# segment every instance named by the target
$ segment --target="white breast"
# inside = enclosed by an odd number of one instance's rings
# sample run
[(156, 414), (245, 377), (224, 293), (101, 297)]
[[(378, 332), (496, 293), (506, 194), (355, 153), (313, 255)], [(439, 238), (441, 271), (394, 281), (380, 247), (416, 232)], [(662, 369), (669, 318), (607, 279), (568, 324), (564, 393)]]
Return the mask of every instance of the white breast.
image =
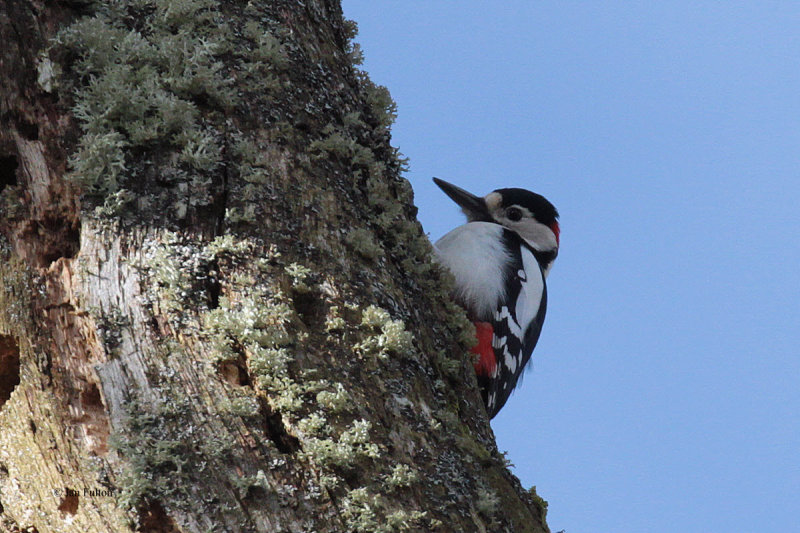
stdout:
[(482, 222), (471, 222), (456, 228), (445, 235), (434, 244), (439, 260), (451, 270), (456, 280), (456, 297), (471, 313), (475, 319), (490, 321), (493, 317), (499, 302), (505, 299), (505, 289), (503, 275), (503, 267), (509, 259), (502, 240), (503, 227), (497, 224)]

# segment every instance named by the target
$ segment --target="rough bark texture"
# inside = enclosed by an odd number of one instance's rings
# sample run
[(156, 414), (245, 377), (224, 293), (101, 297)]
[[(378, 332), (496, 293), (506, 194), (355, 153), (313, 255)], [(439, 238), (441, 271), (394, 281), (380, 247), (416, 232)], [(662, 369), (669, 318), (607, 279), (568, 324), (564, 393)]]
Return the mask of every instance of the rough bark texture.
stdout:
[(497, 452), (466, 352), (471, 326), (447, 298), (449, 279), (431, 262), (429, 245), (416, 219), (409, 185), (400, 175), (403, 163), (389, 144), (392, 101), (358, 69), (353, 24), (344, 20), (337, 1), (149, 0), (75, 1), (5, 0), (0, 12), (0, 394), (0, 528), (9, 531), (326, 531), (547, 531), (542, 500), (522, 489)]

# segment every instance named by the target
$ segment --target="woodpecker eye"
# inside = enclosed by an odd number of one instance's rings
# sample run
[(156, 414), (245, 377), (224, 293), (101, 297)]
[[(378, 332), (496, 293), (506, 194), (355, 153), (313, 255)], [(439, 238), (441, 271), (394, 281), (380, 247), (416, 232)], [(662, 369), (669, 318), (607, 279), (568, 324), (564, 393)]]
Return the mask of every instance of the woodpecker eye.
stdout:
[(510, 207), (506, 212), (506, 217), (510, 220), (515, 222), (521, 220), (523, 215), (521, 209), (514, 207)]

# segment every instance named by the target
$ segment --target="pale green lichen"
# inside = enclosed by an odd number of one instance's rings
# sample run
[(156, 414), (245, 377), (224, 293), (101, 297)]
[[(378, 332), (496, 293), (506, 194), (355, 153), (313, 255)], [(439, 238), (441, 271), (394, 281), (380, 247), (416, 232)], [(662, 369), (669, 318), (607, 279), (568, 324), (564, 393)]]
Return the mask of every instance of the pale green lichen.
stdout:
[(208, 253), (214, 256), (227, 255), (235, 258), (236, 257), (250, 254), (255, 247), (255, 243), (249, 239), (234, 236), (230, 234), (226, 234), (214, 238), (205, 248)]
[(260, 412), (260, 407), (255, 397), (251, 396), (237, 396), (229, 399), (221, 405), (220, 410), (225, 411), (237, 416), (244, 418), (253, 418), (259, 416)]
[(253, 20), (248, 20), (244, 26), (243, 33), (245, 36), (256, 44), (252, 53), (252, 57), (263, 64), (271, 67), (282, 68), (286, 61), (286, 54), (280, 42), (272, 33), (268, 31), (258, 22)]
[(429, 529), (430, 531), (434, 531), (444, 527), (444, 523), (440, 520), (434, 518), (429, 521)]
[(446, 350), (440, 350), (435, 353), (434, 360), (444, 376), (451, 379), (458, 379), (460, 371), (463, 367), (463, 359), (453, 358)]
[(535, 505), (537, 506), (541, 513), (543, 520), (545, 519), (547, 514), (548, 508), (548, 502), (538, 495), (536, 490), (536, 486), (532, 486), (528, 491), (533, 500)]
[(387, 525), (390, 531), (410, 531), (414, 529), (418, 529), (419, 523), (427, 517), (427, 512), (421, 511), (415, 511), (409, 512), (405, 510), (401, 509), (387, 515)]
[(181, 428), (185, 428), (190, 417), (188, 405), (174, 399), (162, 404), (156, 413), (145, 410), (135, 401), (128, 405), (125, 430), (113, 433), (110, 440), (111, 446), (126, 459), (118, 484), (120, 490), (117, 503), (126, 509), (134, 509), (148, 497), (166, 498), (174, 502), (187, 502), (191, 465), (198, 457), (189, 440), (183, 438)]
[(329, 434), (330, 430), (328, 420), (321, 414), (313, 411), (310, 415), (300, 420), (296, 425), (303, 435), (308, 436), (324, 436)]
[(339, 314), (339, 306), (331, 306), (328, 311), (326, 315), (325, 328), (326, 332), (331, 333), (337, 331), (341, 331), (345, 329), (346, 325), (346, 321)]
[(317, 393), (316, 399), (319, 405), (329, 410), (334, 413), (341, 413), (347, 410), (352, 403), (352, 398), (341, 383), (335, 383), (335, 391), (330, 391), (324, 390)]
[(387, 323), (391, 322), (391, 317), (388, 311), (373, 305), (371, 305), (362, 312), (362, 318), (361, 325), (372, 328), (379, 328)]
[(43, 52), (39, 54), (37, 62), (37, 83), (46, 93), (51, 93), (58, 84), (58, 78), (60, 74), (58, 67), (52, 62), (47, 54)]
[(417, 482), (419, 478), (418, 471), (409, 465), (400, 463), (395, 465), (392, 470), (391, 474), (387, 477), (386, 482), (390, 489), (406, 488)]
[(405, 328), (405, 324), (400, 320), (392, 320), (390, 315), (387, 311), (371, 304), (363, 311), (361, 326), (368, 331), (363, 341), (353, 346), (356, 351), (363, 354), (373, 354), (382, 359), (387, 359), (390, 354), (409, 355), (413, 353), (413, 336)]
[[(387, 512), (388, 503), (381, 495), (373, 493), (365, 487), (359, 487), (348, 492), (342, 503), (341, 514), (344, 519), (349, 530), (358, 533), (388, 533), (404, 531), (419, 530), (420, 522), (427, 517), (427, 512), (417, 511), (408, 511), (404, 509)], [(380, 518), (385, 515), (385, 519)]]
[(89, 83), (78, 89), (74, 112), (86, 134), (80, 139), (78, 152), (71, 159), (72, 175), (91, 191), (103, 194), (116, 192), (130, 177), (126, 164), (129, 148), (157, 142), (174, 147), (180, 158), (191, 167), (214, 167), (219, 163), (220, 149), (214, 134), (202, 126), (199, 111), (190, 98), (203, 94), (226, 106), (236, 96), (220, 73), (223, 65), (214, 58), (224, 50), (224, 36), (214, 33), (200, 15), (212, 8), (212, 3), (199, 0), (182, 2), (185, 8), (182, 24), (191, 18), (195, 32), (172, 33), (171, 26), (173, 7), (169, 2), (160, 0), (150, 3), (155, 9), (155, 16), (143, 18), (150, 31), (146, 37), (136, 31), (123, 29), (115, 24), (117, 17), (124, 17), (123, 10), (115, 4), (93, 17), (80, 20), (59, 34), (57, 45), (79, 55), (74, 67), (80, 75), (90, 76)]
[(269, 176), (269, 161), (266, 156), (264, 147), (256, 144), (253, 140), (244, 137), (237, 140), (233, 148), (234, 154), (237, 155), (240, 161), (240, 172), (242, 177), (246, 182), (262, 184), (267, 183)]
[[(355, 180), (363, 180), (367, 193), (367, 203), (373, 214), (374, 225), (384, 240), (379, 244), (375, 242), (371, 232), (365, 229), (352, 231), (345, 241), (358, 253), (369, 260), (383, 255), (383, 247), (400, 260), (405, 271), (413, 274), (416, 280), (430, 290), (436, 289), (436, 276), (431, 275), (435, 269), (431, 246), (418, 223), (409, 217), (409, 208), (413, 195), (408, 181), (398, 177), (405, 164), (396, 152), (392, 158), (377, 158), (372, 148), (360, 140), (363, 132), (372, 129), (355, 112), (345, 115), (342, 124), (329, 124), (323, 129), (321, 138), (311, 143), (310, 150), (316, 160), (327, 158), (347, 165)], [(365, 78), (362, 84), (373, 107), (373, 117), (378, 119), (377, 130), (385, 130), (394, 118), (395, 107), (384, 88), (375, 86)]]
[(333, 491), (340, 487), (344, 482), (343, 478), (337, 474), (333, 473), (324, 473), (319, 476), (318, 480), (321, 489)]
[(363, 487), (350, 490), (342, 502), (341, 513), (349, 529), (358, 533), (376, 533), (383, 530), (383, 525), (378, 521), (378, 517), (375, 507), (375, 501), (376, 497)]
[(143, 261), (138, 265), (147, 269), (156, 285), (158, 296), (157, 302), (170, 320), (177, 324), (185, 324), (186, 317), (184, 311), (185, 307), (194, 307), (201, 310), (208, 307), (208, 296), (204, 286), (208, 279), (214, 254), (204, 247), (183, 239), (180, 235), (170, 232), (164, 232), (159, 240), (150, 240), (145, 242), (143, 247), (145, 252)]
[[(191, 205), (208, 205), (212, 200), (212, 176), (222, 162), (226, 136), (236, 136), (219, 110), (229, 112), (241, 103), (242, 92), (263, 99), (266, 93), (281, 86), (276, 74), (286, 66), (287, 56), (280, 41), (256, 19), (257, 8), (249, 5), (250, 17), (237, 28), (238, 21), (224, 14), (216, 0), (113, 0), (106, 2), (88, 2), (89, 13), (58, 33), (48, 51), (39, 58), (39, 82), (46, 91), (56, 86), (74, 96), (73, 112), (84, 134), (77, 142), (77, 150), (70, 158), (70, 178), (80, 183), (85, 191), (101, 205), (104, 197), (123, 189), (133, 189), (138, 180), (152, 175), (147, 169), (158, 166), (160, 179), (169, 186), (188, 185), (190, 191), (177, 191), (177, 197), (189, 198), (188, 203), (174, 205), (176, 217), (184, 217)], [(120, 215), (124, 210), (103, 210), (95, 214), (102, 216)], [(256, 220), (248, 205), (241, 217)], [(227, 167), (236, 173), (236, 161)]]
[[(310, 373), (301, 380), (293, 378), (290, 367), (293, 360), (291, 344), (302, 341), (297, 333), (290, 334), (289, 327), (295, 316), (289, 299), (275, 288), (269, 288), (248, 274), (236, 274), (226, 283), (235, 293), (220, 295), (216, 309), (201, 310), (200, 316), (205, 327), (201, 335), (209, 338), (215, 362), (236, 361), (243, 353), (256, 390), (265, 395), (272, 409), (284, 415), (284, 422), (292, 424), (303, 446), (299, 455), (320, 468), (320, 485), (331, 490), (343, 484), (339, 472), (353, 470), (361, 461), (379, 459), (381, 450), (370, 438), (370, 423), (364, 420), (355, 420), (340, 430), (321, 410), (335, 416), (348, 410), (352, 400), (342, 384), (316, 379)], [(147, 267), (160, 286), (161, 298), (173, 302), (176, 311), (185, 303), (191, 287), (207, 274), (206, 267), (224, 257), (234, 265), (254, 250), (252, 243), (237, 242), (230, 237), (219, 237), (205, 247), (194, 246), (173, 234), (166, 234), (153, 249)], [(401, 322), (391, 320), (387, 313), (371, 308), (366, 314), (365, 323), (373, 336), (385, 338), (374, 345), (381, 350), (408, 349)], [(220, 407), (225, 410), (243, 416), (253, 416), (259, 407), (255, 398), (236, 398)], [(293, 263), (281, 269), (293, 280), (295, 290), (303, 288), (312, 271), (303, 265)], [(280, 266), (266, 262), (261, 268), (274, 274)], [(240, 491), (252, 485), (248, 480), (242, 480)], [(272, 261), (278, 260), (279, 254), (272, 254)]]
[(238, 358), (238, 349), (243, 347), (248, 357), (248, 365), (259, 387), (266, 388), (277, 384), (280, 380), (288, 377), (288, 364), (292, 356), (285, 347), (290, 343), (291, 338), (286, 328), (294, 313), (289, 305), (281, 299), (280, 293), (269, 294), (261, 289), (254, 288), (232, 302), (226, 295), (219, 298), (219, 307), (206, 313), (204, 317), (206, 329), (212, 340), (221, 360), (232, 360)]
[[(291, 353), (287, 349), (283, 348), (264, 347), (258, 344), (250, 344), (245, 348), (248, 352), (248, 363), (250, 371), (256, 376), (256, 384), (263, 389), (270, 388), (274, 390), (283, 390), (293, 398), (299, 395), (291, 392), (290, 384), (286, 380), (287, 365), (292, 359)], [(294, 399), (288, 403), (294, 404)]]
[(314, 141), (310, 144), (309, 149), (316, 159), (332, 157), (341, 161), (350, 163), (355, 166), (367, 166), (376, 162), (372, 150), (364, 146), (351, 137), (349, 133), (329, 124), (323, 129), (322, 133), (325, 137), (323, 139)]
[(222, 149), (219, 142), (218, 137), (213, 130), (209, 129), (200, 130), (198, 129), (191, 129), (187, 131), (179, 133), (173, 136), (173, 140), (181, 147), (179, 154), (179, 160), (185, 163), (196, 170), (214, 171), (220, 164), (222, 157), (221, 153)]
[[(280, 89), (281, 83), (278, 74), (287, 68), (288, 62), (287, 52), (279, 39), (259, 22), (251, 19), (246, 22), (243, 28), (242, 35), (254, 44), (250, 47), (250, 52), (243, 59), (241, 69), (244, 74), (240, 83), (245, 90), (267, 93)], [(252, 11), (254, 6), (248, 3), (247, 10)]]
[(231, 224), (256, 224), (263, 210), (263, 196), (269, 189), (268, 185), (274, 177), (275, 170), (268, 156), (268, 147), (246, 137), (238, 137), (233, 148), (233, 154), (238, 160), (238, 171), (242, 181), (236, 193), (239, 198), (244, 201), (241, 207), (226, 208), (225, 221)]
[(270, 488), (268, 480), (264, 471), (259, 469), (255, 475), (248, 475), (236, 476), (232, 478), (232, 482), (237, 491), (240, 498), (246, 498), (253, 488), (259, 488), (269, 492)]
[(311, 288), (305, 283), (312, 271), (308, 268), (297, 263), (293, 263), (285, 267), (285, 272), (289, 275), (292, 283), (292, 289), (301, 292), (308, 292)]
[(285, 414), (289, 414), (301, 411), (307, 405), (304, 397), (306, 390), (302, 384), (288, 377), (281, 377), (283, 378), (273, 379), (268, 385), (262, 380), (261, 387), (266, 392), (271, 403), (276, 410)]
[(88, 133), (81, 138), (81, 149), (71, 157), (69, 162), (72, 169), (72, 176), (81, 183), (87, 187), (111, 193), (119, 191), (121, 179), (127, 169), (125, 151), (128, 147), (129, 143), (122, 134), (116, 131), (99, 133)]
[(384, 254), (384, 250), (376, 240), (371, 231), (361, 228), (357, 228), (348, 232), (345, 238), (345, 242), (357, 253), (364, 258), (373, 261), (380, 257)]
[(96, 207), (94, 211), (95, 215), (101, 217), (116, 217), (126, 210), (133, 202), (137, 200), (137, 195), (126, 189), (121, 189), (109, 194), (103, 200), (103, 204)]
[(331, 438), (310, 437), (303, 442), (303, 455), (311, 459), (317, 464), (328, 469), (336, 468), (351, 469), (359, 459), (366, 458), (377, 459), (380, 455), (380, 450), (377, 444), (372, 443), (369, 437), (370, 423), (365, 420), (356, 420), (339, 436), (338, 441)]
[(397, 106), (386, 87), (374, 84), (368, 78), (364, 83), (366, 88), (367, 96), (367, 102), (379, 123), (379, 127), (388, 128), (394, 123), (397, 117)]
[(477, 494), (477, 499), (475, 503), (476, 508), (480, 514), (490, 521), (494, 522), (500, 502), (500, 498), (494, 490), (485, 486), (479, 486)]
[[(237, 273), (226, 284), (233, 293), (220, 295), (217, 308), (201, 310), (200, 315), (218, 360), (236, 360), (244, 353), (247, 366), (257, 391), (264, 394), (273, 410), (282, 414), (286, 423), (300, 440), (302, 450), (295, 456), (318, 467), (318, 490), (338, 490), (345, 484), (343, 476), (350, 475), (365, 461), (378, 461), (381, 457), (380, 447), (370, 439), (371, 426), (366, 420), (356, 420), (343, 426), (336, 416), (348, 411), (353, 401), (342, 384), (316, 379), (309, 373), (296, 380), (290, 371), (293, 344), (303, 342), (296, 332), (290, 333), (290, 326), (295, 317), (290, 298), (276, 288), (256, 279), (253, 274)], [(180, 302), (199, 277), (207, 276), (206, 266), (223, 258), (230, 264), (245, 264), (244, 258), (253, 252), (255, 244), (239, 242), (230, 237), (220, 237), (208, 246), (193, 246), (170, 233), (162, 241), (163, 250), (149, 266), (161, 288)], [(351, 495), (346, 521), (353, 531), (400, 531), (418, 529), (425, 514), (391, 509), (367, 484)], [(385, 358), (392, 354), (408, 355), (414, 352), (413, 339), (401, 320), (394, 320), (387, 311), (375, 305), (362, 310), (359, 327), (364, 335), (356, 347), (359, 352)], [(281, 272), (288, 275), (294, 286), (305, 284), (312, 274), (312, 270), (296, 262), (284, 267), (279, 261), (279, 254), (271, 254), (257, 269), (271, 276)], [(418, 481), (418, 473), (405, 465), (398, 465), (384, 476), (385, 487), (392, 491), (409, 487)], [(236, 405), (224, 405), (222, 409), (252, 417), (259, 407), (254, 398)], [(327, 319), (331, 330), (346, 328), (346, 322), (339, 316), (339, 309), (330, 306)], [(256, 481), (247, 478), (235, 485), (246, 494)], [(456, 425), (447, 412), (440, 415), (451, 425)], [(349, 312), (358, 310), (356, 304), (344, 305)], [(367, 495), (374, 504), (368, 505), (361, 495)], [(213, 449), (224, 450), (225, 442)]]
[(257, 220), (257, 216), (256, 212), (257, 206), (254, 204), (249, 204), (242, 209), (233, 207), (234, 208), (226, 208), (225, 213), (225, 222), (232, 225), (247, 224), (254, 224)]

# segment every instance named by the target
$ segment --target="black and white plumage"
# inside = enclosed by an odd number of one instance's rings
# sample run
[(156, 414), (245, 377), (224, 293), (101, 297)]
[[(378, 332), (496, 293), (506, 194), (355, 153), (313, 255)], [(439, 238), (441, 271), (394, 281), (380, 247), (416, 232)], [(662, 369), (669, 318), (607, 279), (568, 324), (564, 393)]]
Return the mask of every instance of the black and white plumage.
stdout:
[(493, 418), (505, 404), (523, 372), (538, 340), (545, 317), (547, 302), (546, 277), (558, 252), (560, 231), (557, 211), (544, 197), (523, 189), (498, 189), (482, 199), (442, 180), (434, 178), (435, 183), (462, 208), (468, 219), (467, 223), (454, 229), (436, 242), (435, 247), (439, 260), (450, 269), (456, 280), (455, 298), (467, 311), (477, 330), (478, 344), (472, 351), (479, 356), (475, 368), (489, 417)]

